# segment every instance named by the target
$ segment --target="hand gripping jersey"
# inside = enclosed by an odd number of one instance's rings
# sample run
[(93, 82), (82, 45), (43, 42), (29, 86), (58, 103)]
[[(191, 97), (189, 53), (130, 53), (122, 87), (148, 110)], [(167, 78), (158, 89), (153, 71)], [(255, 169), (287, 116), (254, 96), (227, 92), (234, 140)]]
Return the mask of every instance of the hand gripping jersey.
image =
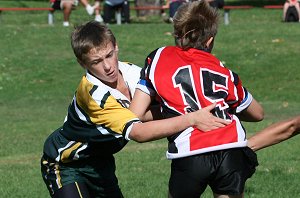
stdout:
[(240, 112), (249, 106), (252, 100), (251, 94), (243, 87), (238, 75), (223, 66), (221, 62), (215, 57), (209, 53), (195, 49), (190, 49), (184, 52), (181, 48), (170, 46), (157, 49), (146, 58), (145, 65), (141, 73), (141, 78), (137, 87), (144, 92), (157, 98), (160, 102), (163, 114), (166, 118), (188, 113), (205, 107), (215, 102), (217, 103), (214, 113), (216, 116), (228, 120), (232, 120), (232, 123), (225, 127), (208, 132), (204, 132), (191, 127), (179, 133), (168, 138), (169, 144), (167, 154), (167, 159), (173, 159), (202, 153), (219, 150), (238, 147), (245, 147), (247, 142), (245, 131), (239, 120), (234, 114)]
[[(132, 112), (127, 109), (130, 103), (129, 99), (125, 97), (122, 93), (104, 84), (99, 80), (87, 72), (83, 77), (78, 87), (71, 103), (68, 109), (68, 114), (62, 127), (50, 135), (47, 139), (44, 145), (44, 152), (49, 158), (59, 162), (65, 163), (69, 162), (97, 156), (110, 155), (117, 152), (123, 148), (129, 140), (127, 137), (133, 123), (140, 121)], [(140, 68), (130, 64), (119, 62), (119, 69), (129, 89), (132, 96), (134, 92), (139, 78)]]

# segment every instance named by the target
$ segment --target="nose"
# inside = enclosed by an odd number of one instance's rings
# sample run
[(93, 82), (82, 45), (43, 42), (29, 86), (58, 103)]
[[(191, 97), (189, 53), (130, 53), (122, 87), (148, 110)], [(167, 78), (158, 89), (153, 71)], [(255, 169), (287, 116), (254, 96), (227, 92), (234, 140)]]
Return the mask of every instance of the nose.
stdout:
[(105, 71), (109, 71), (111, 69), (111, 65), (110, 65), (109, 61), (105, 60), (103, 62), (103, 67)]

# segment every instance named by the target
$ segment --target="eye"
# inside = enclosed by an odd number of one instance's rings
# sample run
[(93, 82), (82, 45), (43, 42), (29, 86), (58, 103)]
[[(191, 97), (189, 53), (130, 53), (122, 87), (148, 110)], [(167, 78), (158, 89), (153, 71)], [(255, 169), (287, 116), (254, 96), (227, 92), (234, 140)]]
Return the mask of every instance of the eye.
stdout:
[(109, 58), (113, 56), (114, 55), (114, 51), (112, 51), (108, 54), (107, 54), (106, 58)]
[(99, 59), (91, 61), (90, 65), (91, 63), (91, 67), (92, 66), (99, 64), (101, 61), (102, 63), (102, 59)]
[(112, 57), (112, 53), (111, 53), (107, 55), (107, 59), (108, 58)]

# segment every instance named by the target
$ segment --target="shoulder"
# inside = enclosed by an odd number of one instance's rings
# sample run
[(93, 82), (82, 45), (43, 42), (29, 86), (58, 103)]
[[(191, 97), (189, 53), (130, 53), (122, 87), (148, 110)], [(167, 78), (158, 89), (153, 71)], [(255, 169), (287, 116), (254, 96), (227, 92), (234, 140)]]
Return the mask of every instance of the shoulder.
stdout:
[(125, 73), (132, 72), (140, 72), (141, 69), (142, 68), (134, 64), (129, 62), (125, 62), (119, 61), (119, 68), (123, 74), (125, 71)]
[(173, 46), (162, 46), (164, 47), (157, 48), (151, 52), (150, 52), (148, 56), (154, 56), (155, 54), (159, 54), (163, 51), (173, 51), (177, 49), (177, 47)]
[(153, 61), (155, 56), (160, 56), (163, 50), (165, 53), (165, 51), (174, 50), (173, 47), (174, 46), (165, 46), (163, 47), (157, 48), (149, 53), (145, 61), (146, 65), (151, 65), (152, 61)]
[(141, 68), (136, 65), (132, 64), (133, 63), (123, 62), (119, 62), (119, 69), (121, 72), (125, 80), (132, 85), (134, 85), (135, 86), (140, 77), (141, 69)]

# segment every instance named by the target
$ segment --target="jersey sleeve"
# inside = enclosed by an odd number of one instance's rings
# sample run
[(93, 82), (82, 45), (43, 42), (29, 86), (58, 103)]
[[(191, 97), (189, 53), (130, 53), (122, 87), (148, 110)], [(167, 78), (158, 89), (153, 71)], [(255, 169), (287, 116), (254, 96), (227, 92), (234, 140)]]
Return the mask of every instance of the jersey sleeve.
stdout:
[(229, 101), (228, 103), (232, 105), (231, 106), (231, 108), (235, 109), (235, 113), (239, 113), (248, 107), (251, 103), (253, 99), (253, 98), (250, 92), (248, 92), (246, 88), (242, 85), (242, 81), (241, 80), (237, 74), (231, 71), (231, 74), (234, 87), (232, 96), (233, 94), (235, 98), (237, 98), (236, 102), (232, 103), (230, 101), (230, 100), (234, 100), (230, 98), (230, 93), (228, 97)]
[(100, 131), (104, 131), (113, 133), (124, 134), (128, 131), (128, 124), (131, 124), (133, 122), (138, 122), (139, 120), (135, 114), (128, 109), (123, 107), (107, 90), (99, 88), (97, 86), (90, 84), (83, 84), (88, 81), (83, 81), (77, 91), (76, 96), (78, 116), (79, 115), (83, 116), (81, 119), (86, 121), (97, 126)]
[(157, 49), (155, 50), (149, 54), (145, 60), (145, 63), (143, 69), (141, 70), (140, 79), (138, 83), (136, 88), (142, 91), (151, 96), (155, 96), (156, 94), (156, 92), (152, 83), (149, 77), (150, 73), (151, 65), (155, 56)]

